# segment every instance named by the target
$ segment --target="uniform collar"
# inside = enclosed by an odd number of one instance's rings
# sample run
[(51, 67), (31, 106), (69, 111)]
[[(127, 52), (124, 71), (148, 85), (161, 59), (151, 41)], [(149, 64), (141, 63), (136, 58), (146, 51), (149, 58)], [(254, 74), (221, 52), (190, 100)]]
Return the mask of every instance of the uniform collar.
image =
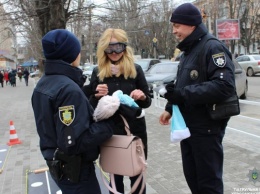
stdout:
[(82, 73), (82, 70), (78, 68), (73, 66), (68, 63), (61, 60), (47, 60), (44, 62), (45, 74), (46, 75), (63, 75), (68, 77), (78, 84), (81, 88), (84, 84), (85, 80)]
[(197, 43), (200, 39), (200, 38), (208, 33), (208, 31), (205, 25), (203, 24), (205, 23), (201, 23), (201, 24), (197, 26), (195, 30), (181, 42), (177, 45), (177, 49), (178, 48), (182, 51), (186, 52), (190, 53), (189, 52), (193, 46), (197, 44)]

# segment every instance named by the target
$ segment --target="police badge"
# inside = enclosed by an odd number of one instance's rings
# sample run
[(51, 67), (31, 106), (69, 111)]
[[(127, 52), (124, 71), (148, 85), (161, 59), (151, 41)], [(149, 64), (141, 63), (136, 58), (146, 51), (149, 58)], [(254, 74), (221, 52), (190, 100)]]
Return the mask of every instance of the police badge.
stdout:
[(75, 112), (74, 105), (71, 105), (67, 106), (59, 107), (59, 117), (62, 123), (68, 126), (72, 123), (75, 117)]
[(254, 182), (254, 185), (258, 180), (260, 182), (259, 176), (259, 172), (255, 167), (253, 170), (249, 170), (249, 172), (247, 176), (248, 176), (249, 180), (250, 181)]
[(191, 70), (190, 74), (190, 78), (193, 80), (196, 80), (198, 78), (199, 74), (197, 70)]
[(213, 60), (215, 65), (217, 65), (219, 67), (224, 67), (226, 63), (226, 58), (224, 52), (223, 52), (221, 53), (220, 53), (212, 55)]

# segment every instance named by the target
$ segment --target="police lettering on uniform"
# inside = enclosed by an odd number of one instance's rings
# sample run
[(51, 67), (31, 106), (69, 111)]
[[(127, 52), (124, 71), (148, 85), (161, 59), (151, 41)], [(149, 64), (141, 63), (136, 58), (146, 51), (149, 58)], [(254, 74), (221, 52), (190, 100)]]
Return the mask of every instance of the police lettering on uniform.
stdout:
[(165, 93), (165, 97), (168, 101), (164, 111), (160, 117), (160, 123), (167, 126), (172, 115), (172, 104), (178, 105), (188, 128), (189, 128), (191, 135), (190, 137), (181, 141), (181, 148), (183, 167), (185, 177), (192, 194), (223, 194), (223, 183), (222, 179), (223, 173), (223, 150), (222, 141), (229, 118), (215, 121), (211, 119), (207, 110), (207, 104), (216, 103), (223, 101), (235, 93), (234, 68), (231, 55), (225, 45), (210, 34), (203, 23), (200, 11), (192, 3), (184, 3), (174, 10), (170, 21), (173, 23), (173, 33), (180, 42), (176, 47), (182, 51), (177, 74), (177, 78), (175, 82), (166, 86), (167, 93)]
[(98, 158), (99, 152), (98, 146), (113, 135), (114, 122), (108, 119), (97, 122), (94, 122), (92, 117), (93, 113), (93, 109), (85, 95), (81, 89), (85, 81), (82, 74), (82, 70), (78, 68), (80, 61), (80, 53), (81, 49), (80, 44), (75, 35), (68, 31), (63, 29), (57, 29), (49, 32), (42, 38), (42, 46), (46, 60), (44, 64), (45, 70), (43, 75), (38, 82), (33, 92), (31, 100), (35, 118), (37, 130), (40, 138), (40, 148), (43, 156), (49, 168), (52, 177), (60, 188), (63, 194), (101, 194), (101, 190), (95, 172), (94, 161)]

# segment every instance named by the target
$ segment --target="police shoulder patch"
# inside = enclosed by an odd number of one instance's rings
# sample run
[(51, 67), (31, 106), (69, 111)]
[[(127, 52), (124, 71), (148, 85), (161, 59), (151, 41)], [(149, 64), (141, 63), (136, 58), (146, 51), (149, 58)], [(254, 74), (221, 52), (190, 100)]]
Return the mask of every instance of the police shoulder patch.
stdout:
[(72, 123), (75, 117), (75, 112), (74, 105), (71, 105), (67, 106), (59, 107), (59, 117), (62, 123), (68, 126)]
[(224, 67), (226, 63), (226, 59), (225, 54), (223, 51), (222, 53), (220, 53), (212, 55), (212, 58), (214, 62), (214, 64), (218, 66), (219, 67)]

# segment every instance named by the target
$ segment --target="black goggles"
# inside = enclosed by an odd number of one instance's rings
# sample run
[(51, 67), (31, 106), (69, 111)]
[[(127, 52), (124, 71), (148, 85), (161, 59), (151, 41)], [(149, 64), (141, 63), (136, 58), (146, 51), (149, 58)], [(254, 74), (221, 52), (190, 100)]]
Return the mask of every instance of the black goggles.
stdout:
[(116, 42), (112, 43), (109, 43), (108, 47), (103, 51), (107, 54), (112, 54), (114, 52), (117, 54), (119, 54), (126, 50), (126, 45), (127, 47), (126, 43)]

